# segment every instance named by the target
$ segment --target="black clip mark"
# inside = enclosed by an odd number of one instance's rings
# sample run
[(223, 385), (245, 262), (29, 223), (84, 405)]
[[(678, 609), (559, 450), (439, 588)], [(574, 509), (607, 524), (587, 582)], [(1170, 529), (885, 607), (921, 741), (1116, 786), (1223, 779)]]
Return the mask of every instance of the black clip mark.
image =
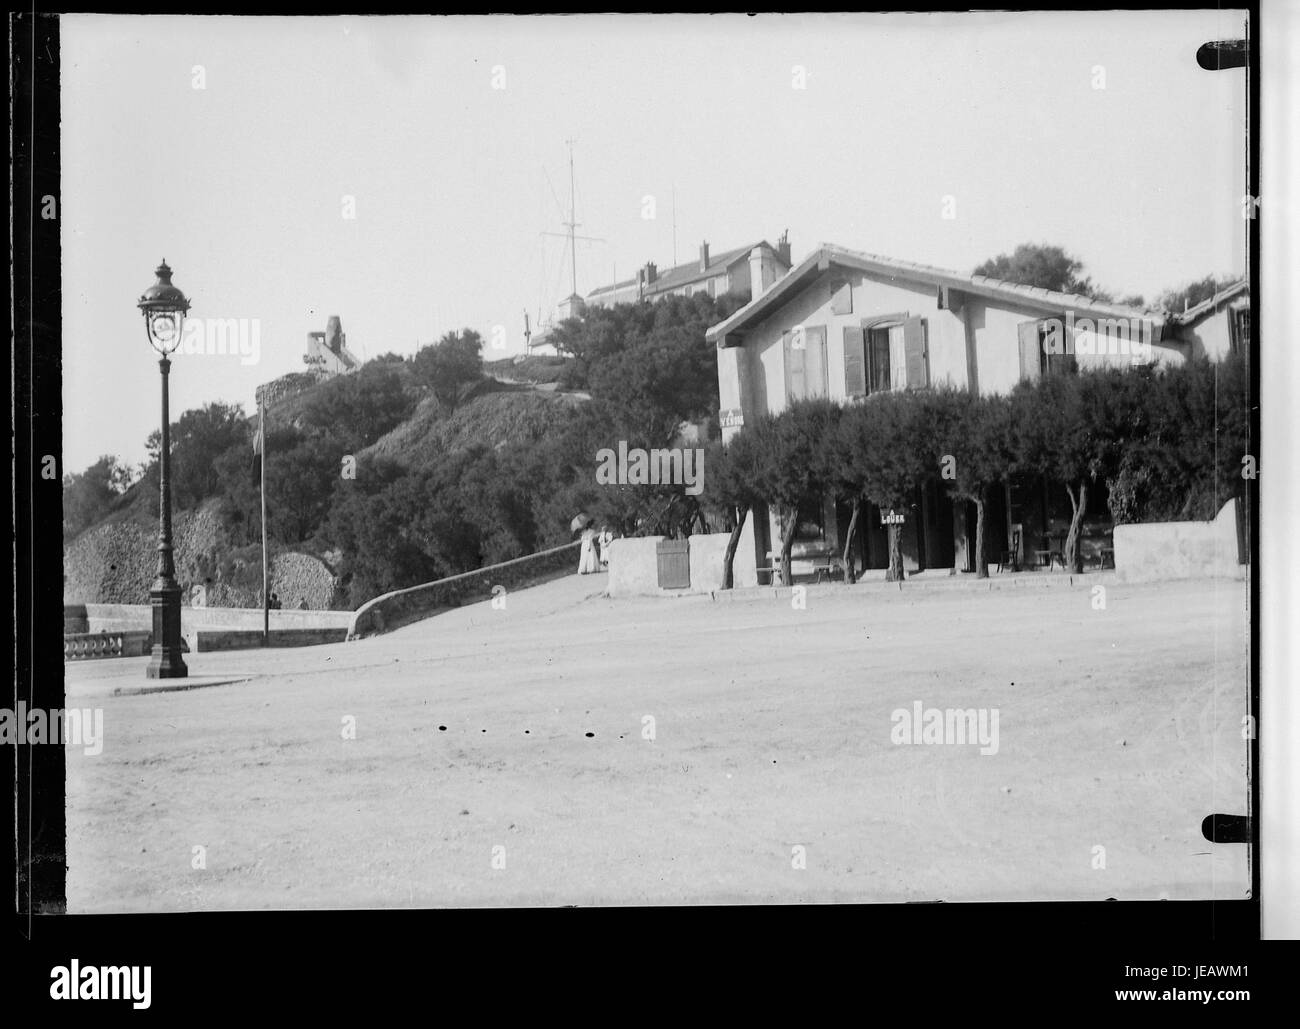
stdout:
[(1215, 843), (1249, 843), (1251, 839), (1251, 817), (1242, 815), (1212, 814), (1204, 819), (1201, 827), (1204, 837), (1209, 841)]

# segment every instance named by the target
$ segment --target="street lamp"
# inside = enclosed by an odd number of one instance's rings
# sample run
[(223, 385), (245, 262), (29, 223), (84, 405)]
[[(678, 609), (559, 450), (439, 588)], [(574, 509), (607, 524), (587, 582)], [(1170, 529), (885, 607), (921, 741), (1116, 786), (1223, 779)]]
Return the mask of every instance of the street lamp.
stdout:
[(181, 592), (175, 578), (172, 538), (169, 475), (170, 439), (168, 394), (169, 356), (179, 346), (184, 318), (189, 309), (189, 301), (171, 281), (172, 271), (164, 260), (156, 270), (157, 281), (141, 296), (137, 304), (144, 317), (147, 335), (152, 346), (160, 355), (162, 415), (161, 427), (159, 535), (157, 573), (151, 589), (153, 640), (151, 660), (146, 673), (150, 679), (184, 678), (189, 673), (181, 655)]

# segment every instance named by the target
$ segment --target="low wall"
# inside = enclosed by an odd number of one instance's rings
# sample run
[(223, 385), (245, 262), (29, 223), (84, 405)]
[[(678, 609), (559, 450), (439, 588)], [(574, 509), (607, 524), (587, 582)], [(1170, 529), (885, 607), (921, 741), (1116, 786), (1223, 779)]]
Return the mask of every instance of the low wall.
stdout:
[[(264, 612), (258, 608), (194, 607), (182, 606), (182, 631), (217, 629), (262, 629)], [(148, 604), (91, 604), (84, 605), (90, 632), (96, 632), (106, 628), (152, 628), (152, 606)], [(278, 609), (269, 611), (269, 624), (272, 629), (347, 627), (353, 615), (351, 611)]]
[[(181, 607), (181, 634), (191, 652), (198, 649), (199, 632), (238, 631), (256, 631), (259, 637), (263, 626), (263, 610), (250, 608), (186, 607)], [(152, 606), (147, 604), (85, 604), (88, 631), (92, 633), (143, 630), (152, 631)], [(278, 609), (269, 611), (269, 626), (272, 631), (332, 629), (346, 632), (353, 616), (350, 611)]]
[(1212, 577), (1245, 578), (1245, 566), (1238, 563), (1237, 506), (1233, 501), (1228, 501), (1213, 522), (1176, 522), (1118, 525), (1114, 528), (1116, 579), (1125, 583)]
[(682, 590), (662, 591), (658, 586), (657, 544), (667, 537), (661, 536), (615, 538), (610, 545), (608, 589), (610, 597), (666, 593), (680, 593)]
[(516, 589), (576, 573), (580, 540), (559, 547), (433, 582), (388, 593), (365, 603), (352, 614), (347, 634), (349, 640), (392, 630), (449, 609), (490, 599), (493, 586)]
[[(611, 597), (642, 595), (680, 595), (684, 593), (709, 593), (723, 588), (723, 564), (730, 533), (693, 534), (688, 541), (690, 584), (688, 589), (661, 589), (658, 585), (657, 545), (665, 536), (623, 538), (614, 540), (611, 549), (608, 590)], [(757, 585), (752, 532), (749, 518), (737, 546), (733, 563), (733, 583), (738, 587)]]
[[(345, 642), (348, 630), (345, 626), (325, 628), (273, 629), (268, 634), (268, 647), (298, 647)], [(196, 633), (196, 652), (202, 652), (253, 649), (262, 648), (262, 630), (235, 630), (201, 630)]]

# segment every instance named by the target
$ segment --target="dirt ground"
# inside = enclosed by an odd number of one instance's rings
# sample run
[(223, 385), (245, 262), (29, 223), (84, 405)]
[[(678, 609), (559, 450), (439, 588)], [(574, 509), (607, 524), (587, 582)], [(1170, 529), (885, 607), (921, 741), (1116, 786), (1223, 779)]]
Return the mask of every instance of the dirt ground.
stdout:
[[(254, 674), (246, 683), (140, 696), (110, 696), (112, 684), (143, 686), (145, 658), (68, 665), (68, 706), (103, 706), (105, 743), (97, 756), (68, 746), (68, 908), (70, 912), (503, 905), (1243, 898), (1249, 888), (1247, 847), (1206, 842), (1199, 828), (1207, 813), (1246, 813), (1247, 587), (1230, 580), (1108, 587), (1100, 610), (1089, 586), (1011, 589), (813, 588), (802, 610), (785, 599), (606, 599), (603, 576), (577, 576), (508, 596), (504, 611), (478, 604), (375, 639), (323, 647), (188, 655), (192, 675)], [(891, 743), (895, 711), (924, 707), (997, 710), (998, 752), (982, 756), (979, 745)]]

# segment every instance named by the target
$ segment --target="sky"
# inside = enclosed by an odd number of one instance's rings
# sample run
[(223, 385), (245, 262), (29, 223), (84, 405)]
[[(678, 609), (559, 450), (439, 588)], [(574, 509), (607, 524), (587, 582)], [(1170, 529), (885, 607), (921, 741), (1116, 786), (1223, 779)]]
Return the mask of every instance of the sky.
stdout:
[(1213, 11), (872, 15), (265, 18), (71, 15), (61, 17), (64, 471), (79, 472), (105, 453), (138, 464), (159, 418), (157, 367), (135, 304), (164, 256), (191, 302), (190, 318), (245, 320), (245, 352), (176, 354), (171, 371), (171, 415), (218, 400), (254, 409), (255, 386), (303, 367), (307, 335), (336, 313), (357, 356), (410, 352), (465, 326), (503, 344), (485, 359), (522, 352), (524, 311), (535, 324), (571, 289), (563, 224), (568, 219), (569, 139), (573, 140), (578, 234), (577, 285), (583, 295), (654, 260), (660, 269), (696, 258), (703, 240), (716, 252), (788, 233), (796, 262), (823, 242), (963, 271), (1025, 242), (1058, 244), (1083, 261), (1085, 274), (1116, 295), (1157, 293), (1209, 274), (1245, 276), (1245, 72), (1203, 72), (1194, 61), (1201, 42), (1243, 36), (1243, 12)]

